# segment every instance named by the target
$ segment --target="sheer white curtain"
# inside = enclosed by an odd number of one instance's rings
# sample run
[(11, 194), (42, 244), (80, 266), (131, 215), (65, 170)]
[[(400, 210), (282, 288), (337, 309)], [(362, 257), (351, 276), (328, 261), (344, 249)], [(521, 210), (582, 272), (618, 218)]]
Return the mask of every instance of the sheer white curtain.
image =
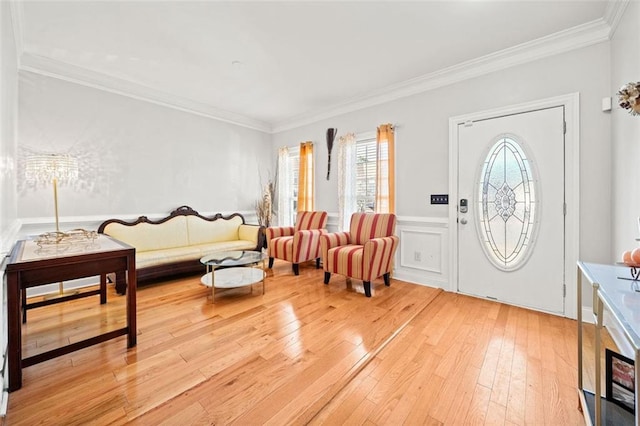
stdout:
[(278, 164), (277, 203), (278, 213), (277, 211), (278, 226), (293, 226), (292, 210), (290, 205), (293, 192), (291, 176), (292, 169), (290, 159), (288, 147), (281, 147), (278, 151)]
[(351, 215), (357, 211), (356, 192), (356, 137), (352, 132), (338, 138), (338, 186), (339, 208), (339, 231), (349, 231)]

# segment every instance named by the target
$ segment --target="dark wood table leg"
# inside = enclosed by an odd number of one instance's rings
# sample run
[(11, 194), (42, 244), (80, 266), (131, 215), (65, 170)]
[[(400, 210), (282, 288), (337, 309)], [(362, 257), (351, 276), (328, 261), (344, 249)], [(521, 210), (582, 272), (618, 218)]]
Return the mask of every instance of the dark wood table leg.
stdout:
[(100, 274), (100, 304), (105, 304), (107, 301), (107, 296), (106, 292), (107, 286), (107, 280), (106, 275), (107, 274), (104, 273)]
[[(22, 363), (21, 340), (21, 320), (20, 316), (21, 304), (21, 297), (20, 293), (26, 294), (26, 289), (19, 289), (19, 273), (10, 271), (7, 275), (7, 317), (8, 344), (7, 342), (9, 384), (7, 389), (11, 392), (21, 388), (22, 384)], [(24, 308), (26, 313), (26, 303)]]
[(137, 332), (136, 309), (137, 276), (135, 262), (135, 254), (128, 256), (128, 266), (127, 275), (128, 279), (127, 286), (127, 316), (128, 338), (128, 349), (137, 345)]
[(27, 300), (26, 293), (27, 295), (26, 289), (19, 289), (21, 301), (22, 317), (22, 323), (26, 323), (27, 319)]

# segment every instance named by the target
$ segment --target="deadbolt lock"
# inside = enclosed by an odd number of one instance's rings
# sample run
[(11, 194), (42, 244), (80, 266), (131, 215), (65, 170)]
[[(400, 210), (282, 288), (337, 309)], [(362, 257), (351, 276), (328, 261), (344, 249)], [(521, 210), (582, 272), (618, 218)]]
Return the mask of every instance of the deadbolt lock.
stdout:
[(467, 213), (468, 211), (468, 200), (466, 199), (460, 199), (459, 209), (460, 213)]

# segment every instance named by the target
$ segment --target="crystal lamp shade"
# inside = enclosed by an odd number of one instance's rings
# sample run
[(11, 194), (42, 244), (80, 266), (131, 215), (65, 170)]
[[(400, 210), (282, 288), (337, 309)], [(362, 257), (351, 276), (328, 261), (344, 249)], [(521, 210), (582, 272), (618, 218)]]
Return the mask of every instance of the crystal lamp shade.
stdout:
[(69, 155), (57, 154), (40, 154), (29, 156), (26, 160), (25, 175), (28, 180), (33, 181), (42, 181), (46, 182), (59, 181), (71, 181), (78, 178), (78, 163), (77, 159)]

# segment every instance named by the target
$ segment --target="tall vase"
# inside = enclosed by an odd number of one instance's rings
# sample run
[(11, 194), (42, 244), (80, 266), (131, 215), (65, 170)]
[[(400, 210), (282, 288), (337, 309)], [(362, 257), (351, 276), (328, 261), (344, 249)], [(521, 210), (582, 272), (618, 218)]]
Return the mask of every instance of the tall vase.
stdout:
[(325, 179), (329, 180), (330, 176), (331, 154), (332, 149), (335, 138), (337, 134), (337, 128), (329, 128), (328, 127), (326, 136), (328, 153), (328, 161), (327, 178)]

